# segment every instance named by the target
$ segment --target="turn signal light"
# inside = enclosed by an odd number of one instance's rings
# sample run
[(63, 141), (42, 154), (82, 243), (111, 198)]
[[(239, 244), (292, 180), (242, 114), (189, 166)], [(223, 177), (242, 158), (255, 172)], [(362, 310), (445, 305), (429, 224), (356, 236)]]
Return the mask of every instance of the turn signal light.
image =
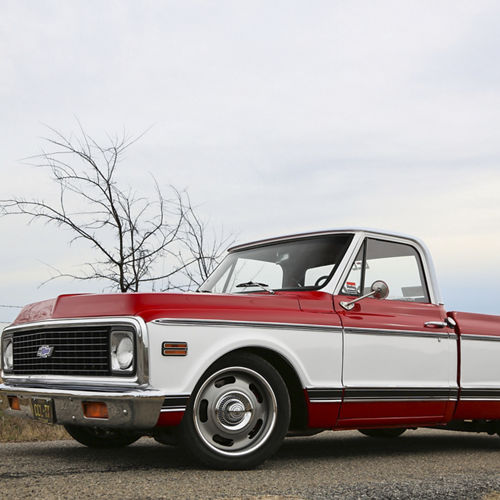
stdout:
[(94, 418), (107, 419), (109, 416), (107, 407), (105, 403), (101, 402), (83, 402), (83, 413), (86, 418)]
[(8, 398), (10, 409), (15, 410), (20, 410), (20, 401), (18, 397), (14, 396), (8, 396)]
[(162, 356), (186, 356), (188, 351), (188, 347), (186, 342), (162, 342)]

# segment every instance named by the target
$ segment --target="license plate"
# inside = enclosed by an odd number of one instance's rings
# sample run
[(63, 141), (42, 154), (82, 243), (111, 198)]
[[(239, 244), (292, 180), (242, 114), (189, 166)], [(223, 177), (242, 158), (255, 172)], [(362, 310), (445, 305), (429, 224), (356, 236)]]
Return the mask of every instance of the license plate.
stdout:
[(46, 423), (54, 423), (54, 404), (52, 399), (32, 399), (31, 401), (33, 417), (35, 420), (40, 421)]

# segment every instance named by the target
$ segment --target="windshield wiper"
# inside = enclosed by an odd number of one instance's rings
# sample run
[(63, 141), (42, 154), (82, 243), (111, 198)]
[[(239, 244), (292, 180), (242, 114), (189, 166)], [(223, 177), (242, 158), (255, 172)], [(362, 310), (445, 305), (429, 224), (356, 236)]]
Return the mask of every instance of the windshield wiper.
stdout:
[(275, 294), (274, 290), (273, 290), (266, 284), (257, 282), (249, 281), (247, 282), (241, 283), (235, 286), (237, 287), (236, 288), (259, 287), (270, 294)]

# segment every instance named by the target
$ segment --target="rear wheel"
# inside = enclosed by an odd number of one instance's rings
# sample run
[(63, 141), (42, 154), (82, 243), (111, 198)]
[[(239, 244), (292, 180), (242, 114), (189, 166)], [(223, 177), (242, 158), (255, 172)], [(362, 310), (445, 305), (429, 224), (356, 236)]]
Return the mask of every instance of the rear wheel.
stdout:
[(204, 375), (195, 389), (181, 424), (180, 435), (181, 442), (194, 457), (210, 467), (221, 469), (246, 469), (255, 467), (272, 455), (280, 446), (288, 430), (290, 418), (290, 401), (285, 383), (274, 367), (266, 361), (250, 353), (240, 353), (228, 356), (211, 367)]
[(91, 448), (116, 448), (128, 446), (139, 439), (140, 435), (134, 432), (117, 429), (110, 429), (94, 427), (90, 427), (70, 425), (66, 425), (65, 429), (75, 440), (84, 445)]
[(406, 430), (406, 428), (386, 428), (382, 429), (359, 429), (359, 432), (367, 436), (377, 438), (394, 438), (398, 437), (403, 434)]

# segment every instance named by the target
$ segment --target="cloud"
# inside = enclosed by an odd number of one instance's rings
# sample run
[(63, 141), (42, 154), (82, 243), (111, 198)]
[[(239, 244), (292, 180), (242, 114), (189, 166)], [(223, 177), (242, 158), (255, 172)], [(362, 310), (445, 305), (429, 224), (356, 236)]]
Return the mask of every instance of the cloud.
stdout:
[[(425, 239), (435, 254), (438, 271), (446, 280), (443, 294), (459, 304), (455, 277), (459, 272), (472, 288), (498, 298), (498, 222), (500, 101), (498, 60), (500, 36), (495, 23), (500, 13), (497, 1), (323, 2), (140, 2), (42, 2), (15, 1), (4, 3), (0, 23), (0, 96), (2, 148), (0, 152), (1, 192), (51, 196), (43, 173), (19, 166), (18, 159), (39, 152), (45, 122), (66, 132), (76, 129), (75, 114), (98, 139), (125, 128), (134, 134), (154, 125), (121, 165), (123, 180), (140, 189), (148, 189), (147, 173), (152, 172), (162, 184), (188, 187), (195, 203), (201, 203), (206, 217), (238, 231), (242, 240), (325, 227), (359, 225), (381, 227), (415, 234)], [(4, 244), (0, 250), (4, 295), (14, 286), (17, 300), (30, 301), (49, 293), (35, 289), (42, 272), (38, 261), (77, 263), (80, 254), (65, 247), (66, 236), (47, 228), (40, 230), (4, 219), (0, 221)], [(465, 294), (471, 309), (498, 311), (498, 307)], [(33, 283), (16, 280), (9, 270), (33, 276)], [(67, 284), (60, 289), (81, 289), (81, 284)]]

